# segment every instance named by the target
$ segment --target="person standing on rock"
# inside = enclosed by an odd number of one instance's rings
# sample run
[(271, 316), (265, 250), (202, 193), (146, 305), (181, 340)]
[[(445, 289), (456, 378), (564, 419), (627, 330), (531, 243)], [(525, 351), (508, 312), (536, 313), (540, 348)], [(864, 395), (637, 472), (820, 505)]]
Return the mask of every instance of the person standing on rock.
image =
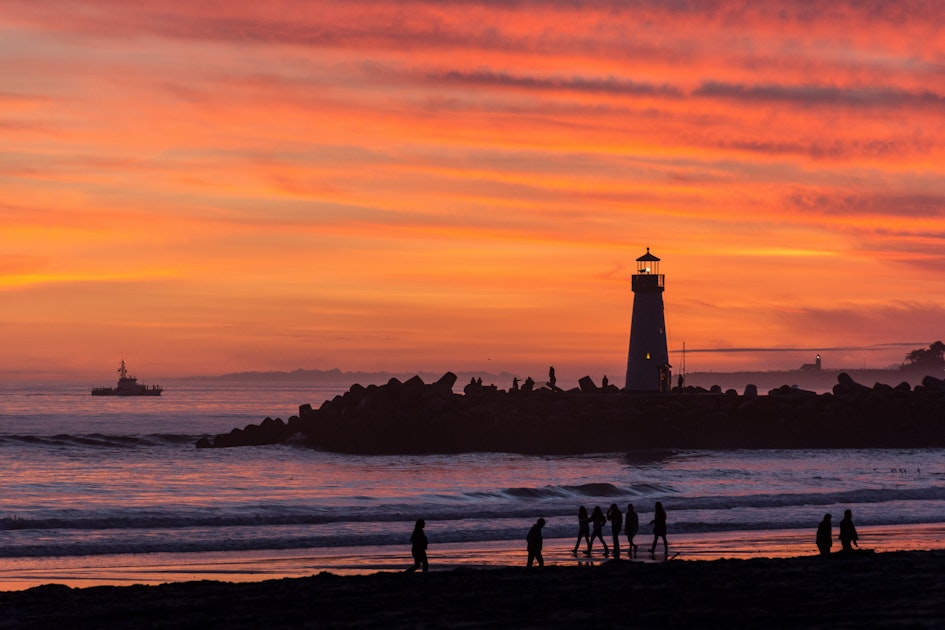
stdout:
[(526, 538), (528, 559), (527, 560), (527, 567), (530, 568), (533, 566), (533, 562), (536, 561), (539, 567), (543, 567), (543, 559), (542, 554), (543, 540), (542, 529), (545, 524), (544, 518), (539, 518), (529, 531)]
[(628, 541), (628, 554), (634, 554), (637, 550), (638, 546), (634, 544), (634, 536), (639, 532), (639, 517), (632, 504), (628, 504), (625, 516), (625, 531)]
[(816, 538), (816, 545), (821, 555), (829, 555), (832, 544), (832, 529), (831, 514), (827, 513), (819, 524), (817, 529)]
[(412, 546), (411, 552), (415, 563), (410, 567), (406, 569), (406, 572), (413, 572), (422, 567), (422, 572), (427, 572), (429, 567), (426, 551), (428, 546), (428, 540), (424, 532), (425, 522), (423, 519), (418, 519), (415, 524), (415, 527), (410, 539)]
[(655, 505), (655, 512), (654, 519), (650, 522), (653, 526), (653, 530), (654, 538), (650, 549), (651, 554), (655, 553), (658, 540), (662, 537), (664, 548), (664, 553), (668, 556), (667, 529), (666, 523), (667, 517), (664, 507), (661, 502), (657, 501)]
[(607, 520), (603, 512), (599, 506), (595, 506), (590, 518), (592, 527), (592, 531), (586, 555), (590, 557), (592, 545), (595, 539), (600, 539), (604, 549), (604, 557), (609, 556), (609, 551), (606, 542), (603, 537), (602, 532), (602, 528)]
[(844, 511), (844, 516), (839, 525), (839, 538), (844, 552), (849, 552), (853, 550), (851, 544), (858, 547), (858, 537), (856, 529), (852, 520), (852, 511), (848, 509)]

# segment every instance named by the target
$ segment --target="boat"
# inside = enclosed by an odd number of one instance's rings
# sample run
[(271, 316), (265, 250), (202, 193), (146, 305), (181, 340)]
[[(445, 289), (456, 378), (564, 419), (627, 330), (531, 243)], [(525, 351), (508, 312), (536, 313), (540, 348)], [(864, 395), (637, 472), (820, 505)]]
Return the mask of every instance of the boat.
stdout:
[(118, 372), (120, 376), (116, 387), (102, 387), (91, 389), (91, 395), (96, 396), (160, 396), (163, 390), (160, 386), (154, 385), (145, 385), (137, 383), (137, 378), (133, 376), (128, 376), (126, 365), (122, 359)]

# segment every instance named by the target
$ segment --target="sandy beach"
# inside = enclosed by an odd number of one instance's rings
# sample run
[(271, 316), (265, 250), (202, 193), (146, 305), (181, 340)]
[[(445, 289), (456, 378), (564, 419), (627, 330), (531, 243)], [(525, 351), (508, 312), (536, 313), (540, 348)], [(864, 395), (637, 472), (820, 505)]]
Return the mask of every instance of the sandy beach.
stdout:
[[(257, 582), (269, 579), (300, 578), (326, 572), (341, 576), (361, 576), (381, 572), (396, 572), (411, 564), (409, 545), (238, 551), (233, 552), (103, 554), (90, 556), (29, 558), (0, 558), (0, 591), (18, 591), (49, 584), (60, 584), (74, 588), (98, 586), (159, 585), (166, 583), (209, 580), (231, 582)], [(695, 533), (670, 536), (670, 555), (679, 561), (711, 561), (725, 559), (790, 558), (816, 554), (811, 528)], [(458, 543), (442, 543), (433, 538), (429, 553), (432, 571), (439, 572), (457, 569), (499, 569), (525, 565), (526, 557), (523, 540), (505, 540)], [(885, 526), (859, 526), (859, 532), (863, 547), (879, 553), (945, 549), (945, 524), (906, 524)], [(545, 565), (559, 567), (598, 566), (606, 561), (598, 543), (591, 558), (572, 554), (573, 538), (546, 538), (544, 552)], [(643, 534), (636, 539), (640, 550), (630, 561), (634, 563), (659, 563), (666, 559), (662, 553), (651, 555), (646, 551), (651, 537)]]
[(939, 627), (945, 613), (945, 551), (922, 552), (860, 553), (773, 559), (647, 562), (609, 561), (593, 566), (547, 566), (543, 569), (505, 568), (439, 570), (425, 574), (381, 573), (347, 576), (323, 573), (310, 577), (239, 583), (216, 581), (183, 582), (152, 586), (72, 588), (55, 584), (0, 594), (0, 628), (195, 628), (356, 627), (560, 627), (591, 622), (616, 624), (626, 627)]

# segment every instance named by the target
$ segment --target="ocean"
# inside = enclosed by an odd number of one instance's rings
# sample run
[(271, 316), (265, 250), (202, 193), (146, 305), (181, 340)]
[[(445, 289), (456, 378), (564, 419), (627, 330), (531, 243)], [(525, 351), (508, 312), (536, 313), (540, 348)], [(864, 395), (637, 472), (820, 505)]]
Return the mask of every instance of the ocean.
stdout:
[(552, 564), (587, 560), (572, 556), (578, 506), (634, 505), (641, 518), (638, 561), (661, 561), (648, 553), (654, 502), (661, 501), (667, 509), (671, 555), (684, 559), (815, 554), (814, 530), (825, 513), (832, 513), (835, 529), (845, 509), (852, 509), (863, 547), (879, 550), (945, 548), (945, 453), (942, 449), (662, 451), (606, 452), (582, 456), (529, 456), (500, 453), (454, 455), (358, 456), (320, 452), (297, 444), (223, 449), (195, 449), (195, 440), (272, 417), (289, 418), (303, 402), (315, 405), (345, 390), (345, 386), (211, 385), (170, 385), (159, 398), (92, 398), (86, 385), (1, 385), (0, 399), (0, 589), (19, 589), (50, 582), (73, 585), (149, 583), (201, 578), (249, 580), (313, 574), (324, 569), (342, 574), (401, 569), (410, 564), (409, 536), (416, 519), (425, 518), (433, 569), (467, 565), (486, 566), (524, 562), (524, 535), (537, 517), (545, 517), (546, 560)]

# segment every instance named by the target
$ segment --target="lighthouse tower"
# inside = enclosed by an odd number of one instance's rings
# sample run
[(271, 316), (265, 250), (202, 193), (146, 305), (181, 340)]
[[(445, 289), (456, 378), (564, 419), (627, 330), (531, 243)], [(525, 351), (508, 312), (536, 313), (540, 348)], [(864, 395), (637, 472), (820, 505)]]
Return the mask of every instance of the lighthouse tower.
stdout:
[(671, 367), (668, 360), (668, 354), (663, 301), (664, 283), (664, 275), (659, 273), (659, 258), (651, 254), (648, 247), (646, 253), (637, 259), (637, 269), (631, 280), (631, 285), (634, 296), (625, 387), (627, 391), (645, 391), (662, 392), (669, 391), (671, 387)]

